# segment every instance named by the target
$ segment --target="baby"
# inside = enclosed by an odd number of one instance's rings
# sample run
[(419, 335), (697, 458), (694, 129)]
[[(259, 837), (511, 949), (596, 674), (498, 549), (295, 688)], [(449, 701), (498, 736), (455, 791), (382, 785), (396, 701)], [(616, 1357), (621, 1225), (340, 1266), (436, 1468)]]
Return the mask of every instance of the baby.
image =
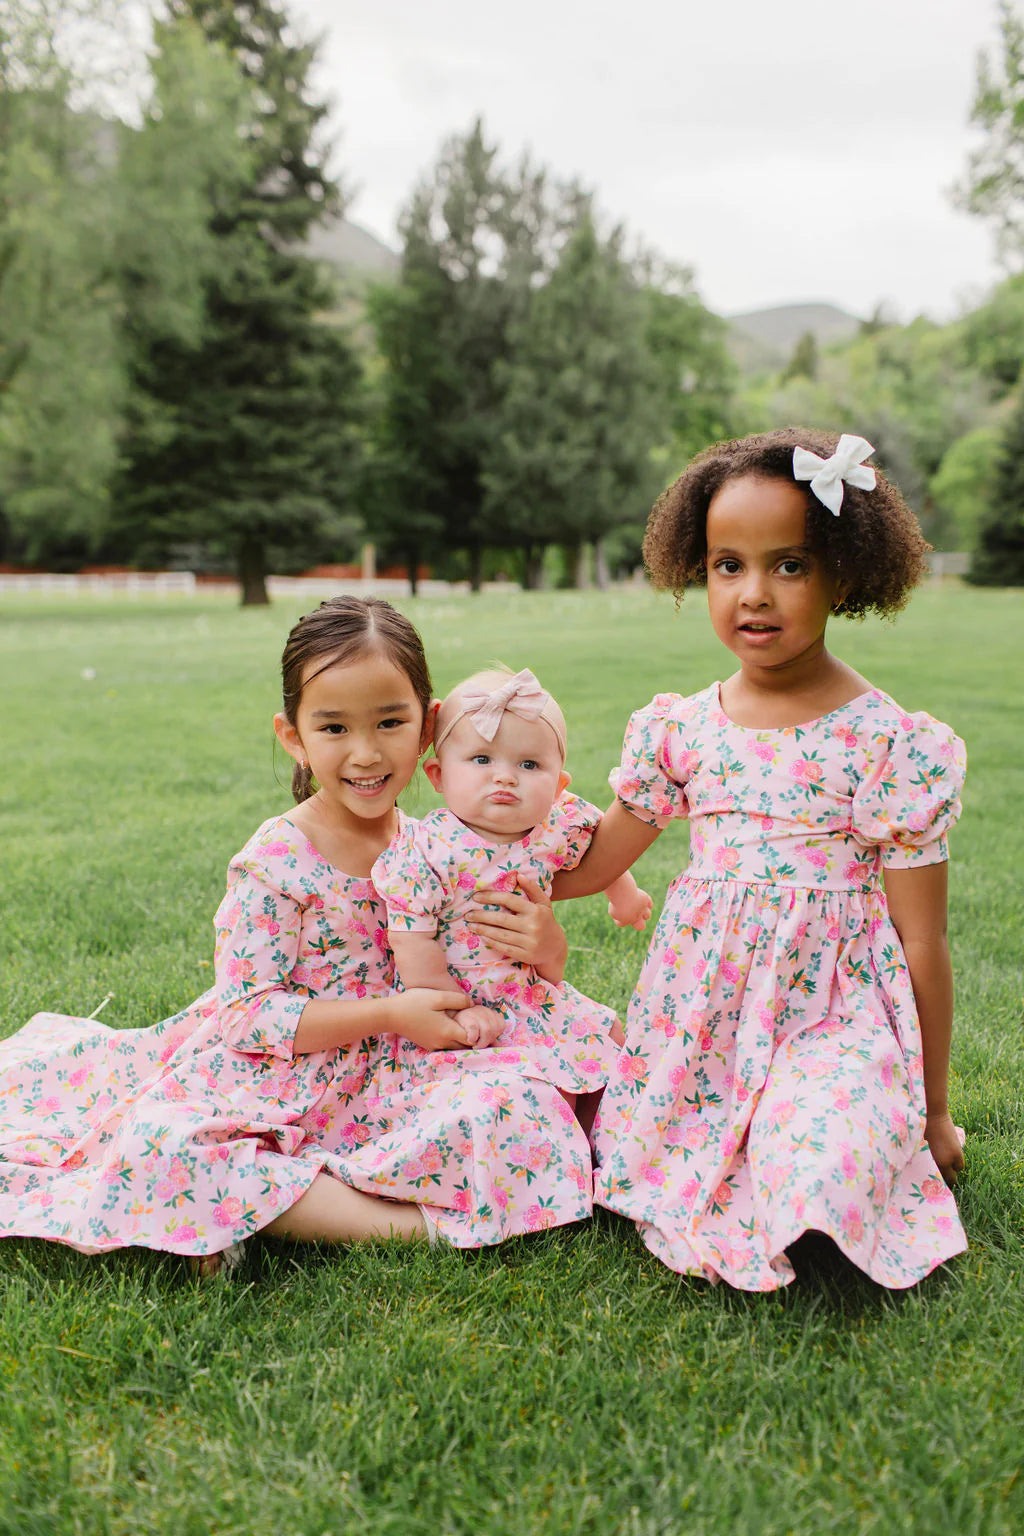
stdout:
[[(496, 1050), (482, 1054), (558, 1086), (568, 1098), (603, 1088), (623, 1035), (614, 1013), (554, 977), (541, 975), (528, 965), (498, 957), (468, 925), (479, 912), (477, 890), (515, 891), (522, 883), (547, 894), (558, 870), (575, 868), (588, 847), (601, 812), (567, 792), (565, 721), (561, 709), (528, 669), (517, 673), (481, 672), (457, 686), (441, 704), (435, 723), (434, 757), (424, 766), (431, 783), (443, 796), (447, 806), (404, 824), (399, 836), (374, 864), (372, 879), (387, 907), (389, 938), (404, 988), (457, 985), (471, 996), (476, 1007), (460, 1012), (460, 1021), (480, 1026), (480, 1043), (497, 1040)], [(608, 888), (609, 913), (618, 925), (642, 928), (651, 914), (651, 899), (627, 873)]]

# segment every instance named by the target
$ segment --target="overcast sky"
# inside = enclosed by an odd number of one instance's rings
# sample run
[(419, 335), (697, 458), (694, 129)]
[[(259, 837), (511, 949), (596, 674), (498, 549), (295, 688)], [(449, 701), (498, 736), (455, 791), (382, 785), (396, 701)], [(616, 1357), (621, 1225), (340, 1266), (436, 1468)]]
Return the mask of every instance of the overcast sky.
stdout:
[(978, 49), (996, 46), (995, 0), (630, 0), (323, 0), (291, 0), (289, 10), (306, 31), (325, 35), (317, 86), (331, 96), (339, 139), (335, 168), (355, 191), (348, 215), (394, 246), (397, 215), (417, 177), (429, 169), (446, 135), (467, 129), (478, 112), (508, 160), (527, 147), (559, 177), (577, 176), (597, 190), (601, 207), (670, 259), (691, 264), (704, 302), (724, 313), (798, 300), (829, 300), (863, 316), (882, 301), (902, 320), (924, 311), (944, 319), (998, 280), (989, 228), (952, 208), (947, 189), (963, 172), (976, 133), (968, 124)]

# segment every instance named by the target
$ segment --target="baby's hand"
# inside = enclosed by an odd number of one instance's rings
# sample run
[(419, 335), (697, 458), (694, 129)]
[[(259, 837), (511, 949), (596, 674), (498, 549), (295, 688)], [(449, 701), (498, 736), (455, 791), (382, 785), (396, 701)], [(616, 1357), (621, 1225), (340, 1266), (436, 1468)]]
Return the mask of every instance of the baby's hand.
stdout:
[(617, 895), (609, 901), (608, 912), (613, 922), (620, 927), (631, 927), (639, 931), (643, 929), (651, 916), (653, 908), (653, 901), (649, 894), (636, 886), (633, 891), (622, 895)]
[(473, 1005), (460, 1011), (457, 1017), (458, 1024), (464, 1032), (465, 1043), (473, 1049), (484, 1049), (494, 1045), (503, 1031), (506, 1023), (504, 1016), (496, 1010), (482, 1005)]

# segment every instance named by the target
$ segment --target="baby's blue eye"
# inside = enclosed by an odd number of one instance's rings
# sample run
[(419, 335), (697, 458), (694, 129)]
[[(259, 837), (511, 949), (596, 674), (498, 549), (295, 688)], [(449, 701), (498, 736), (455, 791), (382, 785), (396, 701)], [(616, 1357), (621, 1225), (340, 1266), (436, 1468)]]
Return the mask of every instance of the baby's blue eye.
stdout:
[(533, 770), (538, 769), (540, 765), (536, 760), (526, 759), (521, 762), (520, 767), (525, 770)]
[(480, 765), (486, 765), (491, 761), (487, 754), (480, 753), (474, 755), (471, 759), (472, 763)]

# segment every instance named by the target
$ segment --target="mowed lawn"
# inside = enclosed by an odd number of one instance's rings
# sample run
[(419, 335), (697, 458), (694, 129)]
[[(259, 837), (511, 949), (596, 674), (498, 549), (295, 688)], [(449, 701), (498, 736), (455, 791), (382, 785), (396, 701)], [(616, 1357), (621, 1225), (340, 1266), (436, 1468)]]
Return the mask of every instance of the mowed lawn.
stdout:
[[(833, 648), (906, 705), (947, 718), (967, 740), (971, 760), (965, 814), (953, 842), (951, 929), (958, 983), (952, 1102), (967, 1135), (968, 1171), (959, 1188), (971, 1251), (908, 1293), (884, 1293), (827, 1252), (804, 1255), (795, 1285), (771, 1296), (743, 1295), (670, 1274), (643, 1248), (628, 1225), (608, 1217), (473, 1255), (383, 1246), (330, 1252), (254, 1243), (239, 1281), (197, 1286), (174, 1257), (137, 1251), (89, 1259), (51, 1244), (0, 1243), (0, 1534), (109, 1533), (444, 1536), (529, 1532), (704, 1536), (878, 1532), (992, 1536), (1024, 1530), (1024, 1048), (1021, 1031), (1024, 593), (924, 589), (895, 624), (835, 624)], [(210, 984), (213, 915), (228, 859), (263, 818), (289, 805), (285, 764), (270, 749), (279, 653), (297, 605), (242, 612), (222, 598), (146, 604), (14, 598), (0, 610), (0, 893), (0, 1035), (43, 1008), (88, 1015), (108, 992), (105, 1022), (139, 1027), (173, 1013)], [(731, 669), (695, 592), (676, 615), (671, 600), (635, 591), (424, 600), (403, 605), (423, 631), (439, 691), (489, 660), (532, 666), (565, 706), (575, 789), (603, 804), (628, 713), (660, 690), (693, 691)], [(616, 932), (597, 898), (560, 909), (571, 937), (570, 980), (624, 1010), (645, 947), (642, 936)], [(685, 857), (685, 829), (671, 828), (638, 868), (658, 902)], [(414, 814), (435, 802), (426, 785), (405, 801)]]

